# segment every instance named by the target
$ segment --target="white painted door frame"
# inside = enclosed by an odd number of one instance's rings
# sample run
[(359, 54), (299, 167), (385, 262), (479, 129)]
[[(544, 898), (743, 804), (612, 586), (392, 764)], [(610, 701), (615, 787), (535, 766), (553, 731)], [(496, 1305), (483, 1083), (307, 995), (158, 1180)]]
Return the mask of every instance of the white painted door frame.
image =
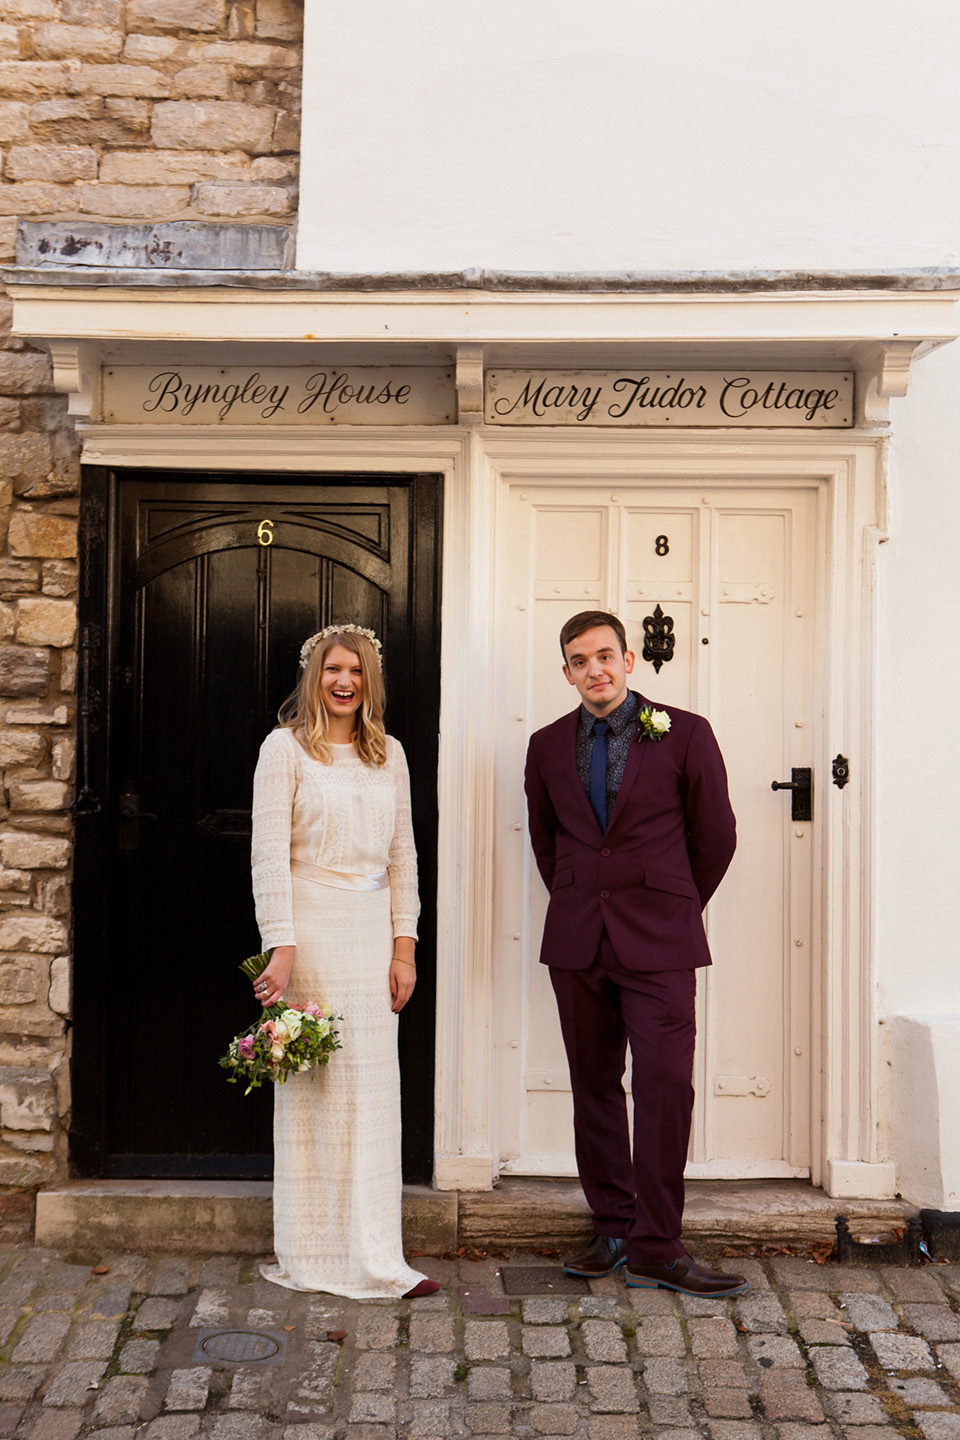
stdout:
[[(885, 538), (885, 433), (868, 430), (787, 436), (765, 432), (654, 433), (510, 431), (489, 427), (305, 430), (284, 433), (282, 447), (268, 429), (86, 425), (81, 429), (87, 463), (283, 470), (433, 470), (445, 474), (443, 587), (438, 950), (436, 1184), (441, 1189), (484, 1189), (494, 1181), (498, 1151), (493, 1103), (492, 1036), (501, 1019), (494, 1013), (492, 972), (496, 850), (494, 764), (498, 697), (494, 685), (500, 579), (497, 540), (504, 483), (590, 476), (680, 482), (685, 479), (819, 483), (825, 496), (825, 528), (822, 746), (815, 760), (823, 822), (818, 918), (822, 958), (820, 1033), (822, 1073), (815, 1111), (823, 1116), (819, 1142), (814, 1148), (812, 1179), (837, 1196), (892, 1194), (894, 1169), (876, 1149), (876, 1031), (873, 941), (874, 688), (876, 667), (877, 549)], [(851, 781), (842, 792), (829, 784), (830, 761), (840, 750), (851, 759)]]
[[(455, 773), (472, 801), (467, 810), (441, 802), (441, 852), (461, 882), (453, 893), (440, 879), (446, 904), (455, 892), (456, 915), (441, 916), (442, 932), (461, 941), (448, 952), (441, 990), (438, 1073), (446, 1088), (438, 1098), (436, 1181), (441, 1188), (466, 1188), (493, 1180), (498, 1150), (493, 1122), (492, 1034), (502, 1019), (494, 1012), (490, 959), (500, 937), (491, 932), (495, 893), (494, 738), (499, 717), (491, 642), (497, 628), (501, 577), (496, 541), (505, 484), (595, 476), (613, 484), (646, 475), (661, 484), (681, 481), (817, 483), (822, 489), (825, 514), (820, 692), (822, 700), (820, 753), (815, 757), (821, 822), (814, 907), (820, 942), (822, 1003), (813, 1024), (822, 1059), (813, 1112), (823, 1117), (813, 1145), (812, 1180), (837, 1196), (892, 1194), (894, 1171), (876, 1149), (876, 1027), (873, 955), (873, 705), (876, 617), (876, 548), (884, 538), (884, 437), (875, 434), (781, 437), (729, 435), (652, 437), (581, 433), (563, 437), (478, 429), (471, 435), (468, 522), (447, 514), (451, 546), (444, 599), (444, 665), (457, 667), (452, 706), (473, 725), (472, 739), (456, 729), (445, 699), (443, 717), (445, 761), (456, 747)], [(851, 782), (841, 791), (830, 783), (832, 757), (840, 751), (851, 759)]]

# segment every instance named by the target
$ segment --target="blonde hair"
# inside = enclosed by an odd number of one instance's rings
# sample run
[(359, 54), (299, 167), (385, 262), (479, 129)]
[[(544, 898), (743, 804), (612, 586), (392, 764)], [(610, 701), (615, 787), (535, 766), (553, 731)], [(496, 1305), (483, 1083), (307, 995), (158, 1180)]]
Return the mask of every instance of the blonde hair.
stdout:
[(385, 697), (379, 657), (372, 643), (362, 634), (334, 631), (316, 644), (294, 690), (280, 708), (277, 718), (281, 727), (292, 729), (312, 757), (327, 765), (333, 759), (329, 735), (329, 714), (323, 701), (321, 681), (325, 660), (331, 650), (339, 645), (356, 655), (360, 662), (363, 694), (361, 706), (356, 715), (355, 740), (360, 758), (370, 766), (379, 767), (385, 764), (387, 756), (386, 737), (383, 720)]

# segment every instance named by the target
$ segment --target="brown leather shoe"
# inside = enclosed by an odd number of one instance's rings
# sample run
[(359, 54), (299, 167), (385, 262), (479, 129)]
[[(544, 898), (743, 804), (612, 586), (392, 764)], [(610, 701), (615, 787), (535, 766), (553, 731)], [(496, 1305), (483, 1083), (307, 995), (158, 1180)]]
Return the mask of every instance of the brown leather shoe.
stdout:
[(596, 1234), (589, 1247), (584, 1251), (563, 1262), (562, 1268), (565, 1273), (586, 1278), (597, 1278), (612, 1274), (626, 1262), (626, 1242), (622, 1239)]
[(689, 1256), (684, 1255), (669, 1263), (631, 1266), (628, 1262), (625, 1273), (627, 1288), (666, 1288), (685, 1294), (702, 1297), (721, 1297), (741, 1294), (749, 1288), (749, 1282), (743, 1277), (700, 1267)]

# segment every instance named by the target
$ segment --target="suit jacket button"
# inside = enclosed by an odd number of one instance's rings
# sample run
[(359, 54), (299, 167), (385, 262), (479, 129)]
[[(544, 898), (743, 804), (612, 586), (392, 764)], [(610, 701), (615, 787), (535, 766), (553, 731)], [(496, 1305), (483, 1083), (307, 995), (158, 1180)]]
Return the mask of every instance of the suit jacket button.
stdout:
[(603, 848), (601, 851), (601, 855), (605, 857), (609, 856), (611, 852), (609, 848)]
[(609, 890), (602, 890), (600, 893), (600, 898), (605, 900), (609, 898)]

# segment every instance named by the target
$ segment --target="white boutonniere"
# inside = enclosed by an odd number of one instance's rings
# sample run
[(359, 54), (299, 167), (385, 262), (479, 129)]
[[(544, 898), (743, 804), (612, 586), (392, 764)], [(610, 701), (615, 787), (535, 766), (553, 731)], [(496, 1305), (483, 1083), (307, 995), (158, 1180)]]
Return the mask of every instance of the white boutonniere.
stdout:
[(671, 718), (666, 711), (644, 706), (638, 713), (638, 740), (642, 741), (645, 738), (655, 741), (661, 740), (671, 728)]

